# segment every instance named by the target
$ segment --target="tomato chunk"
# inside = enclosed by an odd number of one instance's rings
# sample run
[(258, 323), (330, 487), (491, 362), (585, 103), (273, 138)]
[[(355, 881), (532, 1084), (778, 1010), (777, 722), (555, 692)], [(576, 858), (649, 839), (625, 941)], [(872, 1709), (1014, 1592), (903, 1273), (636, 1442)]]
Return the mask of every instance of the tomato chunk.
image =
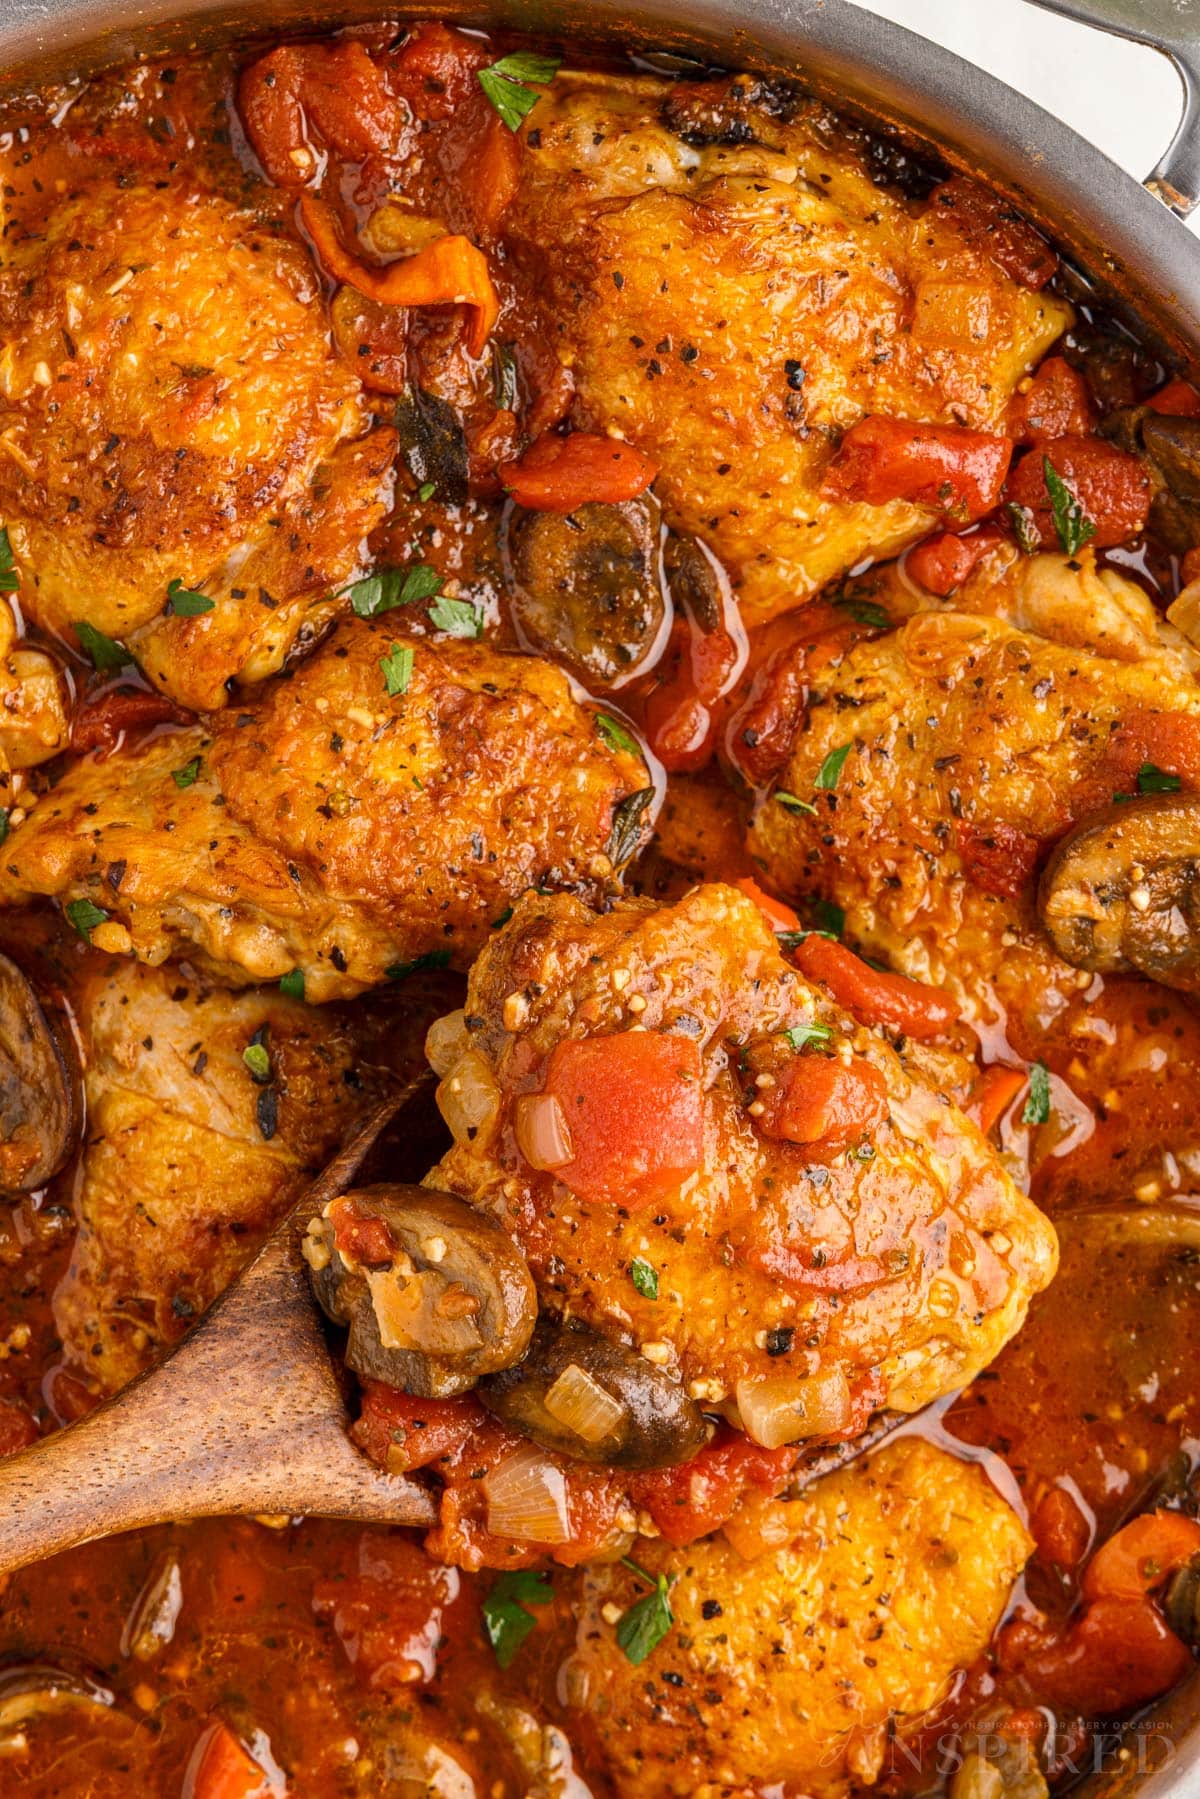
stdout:
[(1020, 1620), (1003, 1630), (997, 1644), (1002, 1667), (1018, 1671), (1033, 1696), (1058, 1708), (1090, 1718), (1107, 1718), (1125, 1713), (1165, 1693), (1182, 1679), (1193, 1664), (1189, 1652), (1170, 1630), (1152, 1601), (1142, 1598), (1126, 1600), (1109, 1598), (1092, 1603), (1059, 1634)]
[(948, 532), (940, 533), (924, 540), (909, 551), (905, 563), (906, 572), (928, 591), (942, 597), (949, 597), (968, 579), (985, 555), (1002, 540), (995, 528), (986, 527), (968, 536), (963, 536)]
[(757, 1122), (764, 1134), (798, 1144), (816, 1146), (833, 1151), (858, 1141), (884, 1121), (888, 1112), (886, 1084), (878, 1069), (859, 1058), (846, 1065), (836, 1059), (818, 1054), (799, 1054), (778, 1079), (775, 1086), (758, 1093), (764, 1110)]
[(946, 993), (894, 973), (875, 970), (842, 944), (814, 933), (807, 936), (794, 954), (795, 964), (806, 977), (826, 987), (836, 1001), (865, 1024), (882, 1024), (920, 1040), (936, 1037), (949, 1028), (959, 1015), (957, 1003)]
[(973, 1119), (982, 1133), (987, 1134), (997, 1124), (1019, 1092), (1026, 1086), (1027, 1076), (1022, 1070), (994, 1063), (984, 1070), (975, 1082), (966, 1109), (967, 1115)]
[(1008, 483), (1008, 500), (1032, 511), (1044, 544), (1055, 545), (1056, 534), (1043, 465), (1044, 456), (1067, 486), (1096, 532), (1092, 540), (1097, 548), (1114, 547), (1137, 535), (1144, 528), (1151, 499), (1149, 479), (1141, 461), (1110, 443), (1094, 437), (1069, 435), (1036, 446), (1018, 462)]
[(1035, 292), (1045, 286), (1057, 270), (1059, 258), (1032, 225), (1002, 195), (964, 176), (955, 176), (934, 190), (928, 204), (953, 223), (971, 246), (990, 257), (1012, 279)]
[(557, 1044), (547, 1066), (545, 1091), (558, 1099), (571, 1139), (573, 1158), (554, 1172), (575, 1194), (589, 1202), (641, 1206), (668, 1198), (703, 1162), (704, 1123), (700, 1050), (694, 1040), (647, 1031), (633, 1031)]
[[(1030, 1526), (1041, 1560), (1065, 1570), (1072, 1570), (1080, 1564), (1087, 1552), (1091, 1533), (1091, 1526), (1079, 1503), (1067, 1487), (1054, 1486), (1043, 1495), (1031, 1515)], [(1013, 1074), (1013, 1070), (1004, 1070), (1004, 1074)]]
[(382, 72), (360, 41), (348, 38), (334, 44), (282, 45), (248, 66), (241, 79), (238, 102), (250, 141), (269, 177), (277, 186), (296, 189), (309, 185), (321, 167), (309, 144), (310, 126), (328, 147), (347, 159), (361, 160), (372, 154), (386, 154), (395, 142), (401, 121), (401, 109), (387, 88)]
[(1017, 442), (1026, 444), (1090, 432), (1095, 422), (1087, 384), (1081, 373), (1062, 357), (1049, 357), (1039, 367), (1028, 390), (1015, 396), (1008, 407), (1007, 430)]
[(422, 1399), (372, 1379), (364, 1382), (360, 1415), (351, 1433), (361, 1449), (374, 1463), (392, 1473), (403, 1473), (422, 1468), (456, 1454), (486, 1422), (486, 1415), (475, 1398)]
[(960, 427), (917, 423), (871, 415), (849, 429), (827, 471), (821, 490), (823, 497), (883, 505), (899, 499), (954, 515), (960, 522), (971, 523), (998, 505), (1013, 451), (1012, 440)]
[(757, 905), (769, 927), (774, 933), (799, 931), (803, 928), (796, 912), (780, 900), (769, 894), (751, 877), (742, 877), (735, 883), (739, 890)]
[(998, 897), (1017, 898), (1032, 880), (1041, 852), (1041, 841), (1018, 827), (1000, 821), (980, 827), (959, 822), (954, 833), (966, 878), (984, 891)]
[(191, 723), (194, 716), (176, 705), (164, 695), (149, 690), (118, 686), (93, 697), (86, 698), (74, 713), (71, 726), (71, 749), (79, 754), (98, 749), (106, 755), (115, 749), (125, 736), (137, 737), (164, 723)]
[(1200, 1524), (1179, 1512), (1159, 1511), (1137, 1516), (1114, 1534), (1094, 1555), (1084, 1574), (1081, 1593), (1089, 1600), (1104, 1598), (1138, 1598), (1162, 1586), (1173, 1573), (1200, 1552)]
[(635, 1477), (630, 1481), (630, 1497), (648, 1512), (665, 1539), (680, 1547), (714, 1532), (729, 1518), (746, 1492), (752, 1490), (774, 1494), (783, 1487), (800, 1454), (800, 1446), (790, 1444), (774, 1450), (762, 1448), (728, 1426), (720, 1426), (715, 1437), (688, 1462)]
[(1200, 392), (1191, 383), (1179, 378), (1172, 378), (1146, 402), (1150, 409), (1165, 415), (1188, 417), (1200, 417)]
[(394, 1255), (396, 1245), (391, 1231), (385, 1220), (377, 1216), (364, 1216), (353, 1198), (343, 1197), (335, 1200), (328, 1214), (334, 1227), (334, 1242), (340, 1253), (360, 1264), (378, 1266), (390, 1263)]
[(223, 1722), (216, 1722), (203, 1737), (190, 1766), (185, 1788), (186, 1799), (260, 1799), (271, 1791), (265, 1772)]
[(658, 465), (630, 444), (605, 436), (575, 431), (565, 436), (549, 432), (536, 440), (519, 459), (500, 464), (497, 474), (515, 501), (526, 509), (567, 513), (586, 503), (621, 503), (637, 497), (648, 489), (658, 473)]

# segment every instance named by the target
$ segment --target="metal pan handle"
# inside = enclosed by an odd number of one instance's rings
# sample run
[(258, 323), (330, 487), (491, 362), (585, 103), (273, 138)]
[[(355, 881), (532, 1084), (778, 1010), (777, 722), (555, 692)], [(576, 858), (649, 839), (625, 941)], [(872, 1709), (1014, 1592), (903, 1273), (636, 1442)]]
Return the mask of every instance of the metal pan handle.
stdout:
[(1184, 115), (1175, 137), (1144, 184), (1176, 215), (1186, 218), (1200, 205), (1200, 0), (1030, 0), (1042, 9), (1158, 50), (1173, 61), (1184, 87)]

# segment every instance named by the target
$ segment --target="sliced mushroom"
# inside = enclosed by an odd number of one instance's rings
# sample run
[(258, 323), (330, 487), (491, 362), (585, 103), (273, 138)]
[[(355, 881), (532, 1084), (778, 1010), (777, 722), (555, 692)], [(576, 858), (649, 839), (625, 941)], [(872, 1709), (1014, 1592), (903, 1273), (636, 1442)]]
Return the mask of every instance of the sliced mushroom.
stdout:
[(1200, 419), (1157, 413), (1151, 406), (1133, 406), (1111, 415), (1103, 429), (1124, 449), (1143, 458), (1152, 487), (1151, 525), (1171, 549), (1180, 555), (1200, 543)]
[(53, 1007), (44, 1008), (29, 981), (11, 960), (0, 955), (0, 1190), (30, 1191), (42, 1186), (67, 1163), (80, 1139), (82, 1108), (76, 1072), (68, 1054), (65, 1021), (52, 1026)]
[(470, 1389), (481, 1376), (505, 1369), (518, 1360), (529, 1344), (537, 1314), (536, 1292), (526, 1264), (513, 1242), (501, 1228), (461, 1198), (416, 1185), (391, 1184), (365, 1187), (333, 1200), (310, 1223), (303, 1247), (318, 1302), (333, 1322), (350, 1327), (344, 1360), (356, 1372), (425, 1398), (450, 1396)]
[(656, 502), (649, 496), (621, 504), (587, 504), (568, 514), (514, 509), (508, 524), (505, 565), (515, 623), (530, 647), (557, 656), (592, 686), (616, 688), (643, 668), (661, 647), (669, 624), (669, 605), (664, 580), (660, 515)]
[(7, 1737), (27, 1723), (40, 1718), (62, 1717), (67, 1710), (77, 1708), (111, 1708), (114, 1703), (113, 1692), (87, 1677), (44, 1664), (31, 1663), (12, 1666), (0, 1672), (0, 1739)]
[(523, 1362), (479, 1384), (478, 1397), (502, 1422), (553, 1452), (587, 1462), (632, 1469), (662, 1468), (688, 1459), (707, 1441), (708, 1427), (699, 1407), (673, 1378), (632, 1349), (587, 1329), (542, 1317)]
[(1138, 972), (1162, 984), (1187, 992), (1200, 991), (1200, 795), (1173, 794), (1137, 797), (1081, 824), (1062, 841), (1047, 866), (1040, 885), (1039, 908), (1042, 921), (1059, 955), (1076, 967), (1098, 973)]

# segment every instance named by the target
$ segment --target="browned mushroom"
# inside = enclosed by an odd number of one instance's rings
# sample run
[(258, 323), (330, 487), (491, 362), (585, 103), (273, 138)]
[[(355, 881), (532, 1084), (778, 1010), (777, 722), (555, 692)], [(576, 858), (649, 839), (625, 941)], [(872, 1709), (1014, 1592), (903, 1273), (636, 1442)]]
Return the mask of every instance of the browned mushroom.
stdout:
[(527, 1349), (538, 1311), (534, 1285), (520, 1252), (501, 1228), (462, 1199), (417, 1185), (389, 1184), (363, 1188), (331, 1201), (310, 1223), (304, 1245), (316, 1296), (327, 1316), (350, 1329), (344, 1359), (353, 1371), (425, 1398), (450, 1396), (470, 1389), (480, 1377), (511, 1366)]
[(591, 686), (615, 688), (638, 672), (662, 645), (669, 623), (669, 604), (664, 579), (661, 524), (657, 503), (649, 496), (622, 504), (585, 504), (569, 514), (513, 510), (507, 529), (505, 567), (515, 621), (529, 646), (560, 658)]
[(66, 1028), (52, 1025), (53, 1008), (45, 1009), (27, 978), (11, 960), (0, 955), (0, 1189), (11, 1192), (30, 1191), (42, 1186), (67, 1163), (80, 1138), (82, 1109), (76, 1073), (68, 1051)]
[(1082, 823), (1060, 843), (1044, 872), (1039, 893), (1040, 916), (1057, 952), (1074, 966), (1099, 973), (1138, 972), (1162, 984), (1185, 991), (1200, 991), (1200, 794), (1159, 794), (1134, 798)]
[(667, 1466), (689, 1459), (708, 1439), (708, 1426), (699, 1408), (677, 1381), (632, 1349), (585, 1328), (542, 1317), (526, 1356), (519, 1364), (479, 1384), (478, 1397), (504, 1423), (548, 1449), (579, 1460), (619, 1468), (644, 1469)]

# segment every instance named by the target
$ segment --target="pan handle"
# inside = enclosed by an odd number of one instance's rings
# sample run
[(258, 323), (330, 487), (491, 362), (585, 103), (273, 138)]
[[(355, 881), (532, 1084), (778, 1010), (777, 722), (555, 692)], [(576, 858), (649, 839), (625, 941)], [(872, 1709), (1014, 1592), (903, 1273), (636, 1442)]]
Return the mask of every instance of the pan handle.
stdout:
[(1184, 88), (1184, 114), (1176, 135), (1144, 185), (1178, 216), (1186, 219), (1200, 204), (1200, 0), (1030, 0), (1050, 12), (1154, 48), (1169, 58), (1179, 74)]

